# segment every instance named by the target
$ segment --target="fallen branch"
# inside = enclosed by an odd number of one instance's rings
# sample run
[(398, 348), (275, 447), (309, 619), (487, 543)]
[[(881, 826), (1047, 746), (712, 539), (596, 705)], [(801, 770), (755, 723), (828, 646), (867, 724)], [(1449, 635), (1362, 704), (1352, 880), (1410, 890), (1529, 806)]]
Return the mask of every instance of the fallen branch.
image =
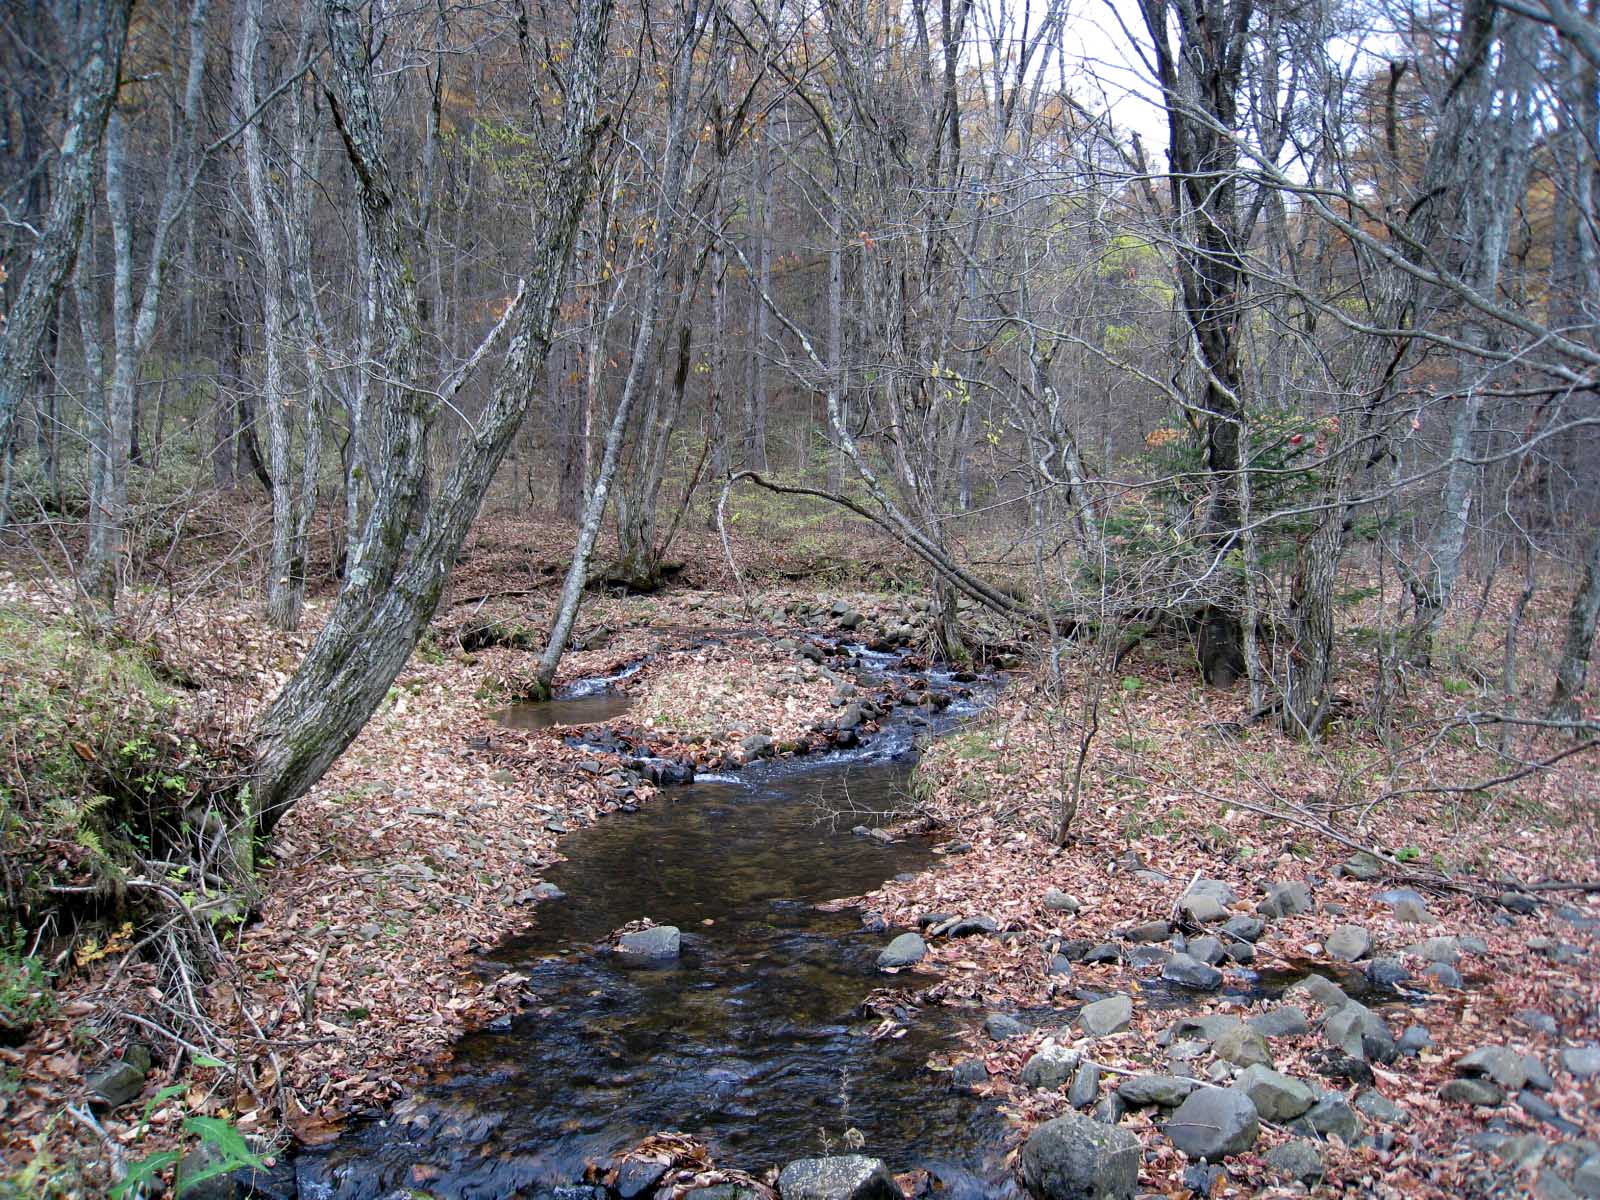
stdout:
[(1600, 739), (1592, 739), (1566, 748), (1544, 759), (1529, 764), (1516, 771), (1465, 785), (1445, 785), (1396, 789), (1383, 793), (1368, 804), (1367, 812), (1387, 800), (1408, 795), (1431, 794), (1471, 794), (1480, 793), (1501, 785), (1517, 781), (1547, 769), (1565, 759), (1600, 746)]

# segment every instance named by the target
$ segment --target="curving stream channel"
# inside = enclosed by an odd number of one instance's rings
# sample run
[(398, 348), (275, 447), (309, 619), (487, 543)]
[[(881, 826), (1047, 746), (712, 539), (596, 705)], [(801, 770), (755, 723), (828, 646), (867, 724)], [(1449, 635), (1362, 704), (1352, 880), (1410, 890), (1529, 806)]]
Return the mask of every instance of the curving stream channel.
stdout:
[[(938, 717), (898, 710), (867, 746), (810, 760), (754, 765), (736, 779), (709, 779), (665, 791), (642, 811), (609, 819), (563, 840), (565, 859), (546, 876), (568, 895), (540, 904), (532, 929), (496, 949), (493, 960), (526, 976), (530, 1003), (509, 1023), (462, 1039), (452, 1063), (416, 1097), (297, 1162), (302, 1198), (347, 1200), (414, 1195), (457, 1198), (599, 1196), (579, 1185), (586, 1168), (660, 1130), (678, 1130), (707, 1142), (718, 1164), (752, 1171), (859, 1145), (898, 1171), (925, 1167), (951, 1196), (1004, 1195), (1004, 1121), (990, 1105), (949, 1087), (926, 1061), (953, 1046), (960, 1015), (932, 1008), (910, 1017), (904, 1037), (870, 1038), (880, 1018), (861, 1012), (863, 998), (889, 980), (874, 970), (886, 934), (864, 932), (860, 911), (819, 912), (817, 902), (870, 890), (895, 874), (923, 869), (935, 861), (926, 843), (885, 843), (849, 832), (863, 810), (891, 810), (908, 782), (917, 739), (976, 711), (972, 698), (958, 698)], [(643, 917), (683, 930), (682, 955), (666, 967), (628, 967), (606, 948), (612, 930)], [(897, 673), (894, 661), (857, 651), (857, 670)], [(946, 675), (930, 673), (929, 688), (952, 695), (961, 690)], [(828, 809), (849, 810), (838, 822), (824, 819)]]

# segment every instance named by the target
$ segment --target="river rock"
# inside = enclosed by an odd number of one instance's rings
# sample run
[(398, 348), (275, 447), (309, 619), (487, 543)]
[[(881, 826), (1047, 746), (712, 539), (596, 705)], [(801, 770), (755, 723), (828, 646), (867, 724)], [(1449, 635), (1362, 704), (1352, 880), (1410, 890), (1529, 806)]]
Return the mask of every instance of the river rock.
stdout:
[(1132, 1133), (1073, 1113), (1037, 1126), (1024, 1145), (1020, 1158), (1022, 1180), (1028, 1192), (1038, 1200), (1129, 1200), (1138, 1189), (1138, 1172), (1142, 1157), (1141, 1143)]
[(842, 732), (856, 730), (861, 724), (863, 720), (863, 711), (860, 702), (852, 701), (844, 706), (835, 720), (835, 727)]
[(1210, 935), (1188, 939), (1185, 952), (1191, 957), (1208, 965), (1216, 965), (1225, 956), (1220, 940)]
[(1019, 1082), (1024, 1086), (1042, 1090), (1053, 1091), (1059, 1089), (1079, 1069), (1082, 1057), (1081, 1053), (1075, 1049), (1059, 1045), (1053, 1041), (1046, 1041), (1040, 1048), (1023, 1066), (1019, 1075)]
[(1222, 1033), (1213, 1044), (1213, 1053), (1217, 1059), (1242, 1067), (1257, 1065), (1272, 1066), (1273, 1060), (1268, 1044), (1262, 1034), (1247, 1025), (1238, 1025)]
[(1309, 1020), (1303, 1010), (1293, 1005), (1283, 1005), (1248, 1019), (1246, 1024), (1264, 1037), (1269, 1038), (1304, 1035), (1310, 1032)]
[(1289, 997), (1304, 996), (1319, 1006), (1325, 1013), (1334, 1011), (1350, 1003), (1350, 999), (1338, 985), (1319, 975), (1311, 974), (1300, 980), (1286, 990), (1284, 996)]
[(1166, 1123), (1164, 1133), (1189, 1158), (1213, 1161), (1249, 1150), (1259, 1135), (1259, 1119), (1255, 1106), (1243, 1092), (1230, 1088), (1202, 1087), (1191, 1093)]
[(1068, 1101), (1076, 1109), (1085, 1109), (1094, 1104), (1098, 1096), (1101, 1073), (1099, 1065), (1088, 1061), (1080, 1063), (1069, 1090)]
[(1180, 913), (1196, 924), (1206, 924), (1224, 920), (1228, 915), (1228, 909), (1213, 896), (1190, 894), (1181, 899), (1178, 906)]
[(1524, 1055), (1505, 1046), (1487, 1046), (1478, 1048), (1458, 1058), (1454, 1064), (1456, 1075), (1467, 1077), (1487, 1077), (1505, 1091), (1512, 1092), (1519, 1090), (1527, 1081), (1527, 1067)]
[(987, 1082), (989, 1075), (987, 1064), (982, 1058), (970, 1058), (954, 1064), (951, 1073), (951, 1086), (957, 1088), (968, 1088)]
[(1537, 1009), (1528, 1008), (1517, 1011), (1514, 1015), (1515, 1019), (1535, 1031), (1550, 1036), (1556, 1036), (1559, 1032), (1559, 1026), (1554, 1016), (1548, 1012)]
[(149, 1049), (140, 1042), (128, 1047), (122, 1058), (105, 1064), (90, 1074), (85, 1081), (88, 1101), (94, 1111), (108, 1111), (116, 1108), (138, 1096), (142, 1090), (152, 1062)]
[(1253, 1064), (1236, 1077), (1235, 1086), (1248, 1096), (1262, 1119), (1279, 1123), (1299, 1117), (1311, 1108), (1316, 1098), (1310, 1086), (1261, 1064)]
[(783, 1168), (778, 1181), (778, 1190), (784, 1200), (902, 1200), (902, 1194), (886, 1164), (880, 1159), (859, 1155), (796, 1160)]
[(1387, 1024), (1380, 1016), (1364, 1005), (1351, 1001), (1328, 1016), (1323, 1030), (1331, 1045), (1348, 1055), (1370, 1061), (1391, 1062), (1396, 1056), (1396, 1044)]
[(755, 733), (744, 737), (739, 745), (747, 761), (768, 756), (772, 753), (773, 739), (765, 734)]
[(1096, 1037), (1108, 1036), (1120, 1032), (1129, 1026), (1133, 1010), (1133, 1003), (1130, 997), (1118, 994), (1085, 1005), (1079, 1012), (1077, 1022), (1087, 1036)]
[(1178, 1019), (1162, 1035), (1162, 1043), (1166, 1044), (1187, 1039), (1198, 1038), (1210, 1044), (1228, 1031), (1242, 1024), (1241, 1020), (1232, 1014), (1220, 1013), (1207, 1013)]
[(1582, 1161), (1573, 1171), (1572, 1180), (1573, 1188), (1578, 1194), (1591, 1200), (1600, 1200), (1600, 1152), (1596, 1152)]
[(1046, 893), (1043, 899), (1044, 906), (1049, 910), (1076, 914), (1081, 910), (1082, 904), (1075, 896), (1051, 887)]
[(652, 1191), (671, 1168), (670, 1164), (647, 1159), (626, 1159), (618, 1167), (614, 1189), (621, 1200), (634, 1200)]
[(1526, 1070), (1526, 1086), (1535, 1090), (1548, 1092), (1553, 1090), (1555, 1086), (1555, 1081), (1544, 1064), (1535, 1054), (1524, 1054), (1523, 1059)]
[(1365, 928), (1355, 925), (1344, 925), (1337, 928), (1328, 938), (1325, 944), (1328, 954), (1335, 959), (1346, 962), (1355, 962), (1365, 957), (1371, 950), (1372, 942), (1370, 934)]
[(1165, 920), (1157, 920), (1144, 923), (1126, 930), (1125, 936), (1127, 940), (1142, 943), (1151, 943), (1168, 941), (1171, 936), (1171, 928)]
[(1432, 924), (1436, 919), (1429, 911), (1424, 903), (1419, 900), (1404, 899), (1397, 902), (1392, 906), (1394, 915), (1402, 923), (1423, 925)]
[(921, 960), (928, 950), (924, 940), (918, 933), (906, 932), (895, 937), (877, 957), (877, 967), (882, 968), (899, 968), (911, 965)]
[(1195, 990), (1215, 990), (1221, 986), (1223, 976), (1221, 971), (1186, 954), (1178, 953), (1172, 955), (1162, 969), (1161, 978), (1179, 986)]
[(986, 915), (960, 919), (943, 931), (945, 936), (952, 938), (959, 938), (980, 935), (991, 935), (1001, 931), (998, 922)]
[(1537, 912), (1539, 908), (1539, 902), (1534, 897), (1526, 893), (1513, 891), (1507, 891), (1500, 894), (1497, 900), (1499, 905), (1509, 911), (1522, 915), (1530, 915)]
[(1491, 1080), (1483, 1078), (1457, 1078), (1440, 1087), (1439, 1094), (1442, 1099), (1453, 1102), (1464, 1103), (1480, 1107), (1494, 1107), (1503, 1103), (1505, 1098), (1502, 1089)]
[(1600, 1047), (1590, 1046), (1564, 1048), (1560, 1053), (1559, 1060), (1564, 1070), (1580, 1079), (1588, 1079), (1600, 1075)]
[(681, 934), (677, 927), (669, 925), (660, 925), (623, 934), (619, 941), (619, 951), (627, 956), (638, 959), (663, 961), (678, 958), (681, 947)]
[(1252, 963), (1256, 956), (1256, 948), (1252, 943), (1243, 941), (1224, 943), (1223, 953), (1229, 959), (1242, 965)]
[(1229, 919), (1222, 927), (1222, 933), (1233, 939), (1253, 943), (1261, 937), (1265, 930), (1265, 923), (1261, 918), (1241, 915)]
[(1324, 1092), (1304, 1115), (1290, 1124), (1289, 1129), (1302, 1135), (1326, 1137), (1335, 1136), (1348, 1145), (1353, 1144), (1360, 1133), (1360, 1121), (1343, 1095), (1331, 1092)]
[(1306, 885), (1299, 881), (1281, 881), (1268, 885), (1267, 896), (1257, 907), (1257, 911), (1267, 917), (1281, 918), (1314, 911), (1314, 906), (1310, 892)]
[(1338, 868), (1338, 873), (1343, 876), (1365, 882), (1370, 882), (1381, 878), (1383, 874), (1383, 864), (1376, 856), (1364, 851), (1358, 851)]
[(1028, 1027), (1014, 1017), (1002, 1012), (988, 1015), (984, 1023), (985, 1032), (993, 1041), (1004, 1041), (1026, 1035)]
[(1369, 1118), (1380, 1123), (1396, 1125), (1408, 1125), (1411, 1120), (1409, 1112), (1403, 1107), (1385, 1097), (1374, 1088), (1367, 1088), (1358, 1093), (1355, 1103), (1357, 1109)]
[(1239, 897), (1233, 888), (1224, 881), (1206, 878), (1196, 879), (1185, 891), (1184, 898), (1202, 896), (1214, 900), (1220, 907), (1227, 908), (1238, 903)]
[(174, 1178), (174, 1192), (187, 1200), (234, 1200), (239, 1194), (238, 1182), (233, 1175), (220, 1170), (226, 1158), (220, 1146), (202, 1140), (198, 1145), (183, 1154), (179, 1161)]
[(1311, 1188), (1321, 1181), (1325, 1173), (1321, 1152), (1315, 1142), (1303, 1137), (1295, 1137), (1269, 1151), (1264, 1157), (1265, 1164), (1273, 1170)]
[(1399, 959), (1384, 957), (1371, 960), (1365, 965), (1364, 974), (1370, 984), (1376, 987), (1392, 989), (1411, 978), (1410, 970)]
[(1178, 1106), (1198, 1085), (1195, 1080), (1167, 1075), (1140, 1075), (1124, 1077), (1118, 1084), (1117, 1093), (1126, 1104), (1134, 1108), (1156, 1105), (1169, 1108)]
[(1114, 943), (1101, 943), (1092, 947), (1083, 954), (1082, 961), (1086, 964), (1095, 964), (1121, 961), (1122, 955), (1121, 947)]
[(1405, 947), (1405, 953), (1429, 962), (1440, 962), (1454, 965), (1459, 959), (1460, 945), (1457, 939), (1452, 937), (1432, 937)]
[(1452, 990), (1461, 990), (1464, 986), (1464, 982), (1458, 970), (1449, 964), (1441, 963), (1432, 963), (1422, 971), (1424, 977), (1432, 980), (1441, 987)]

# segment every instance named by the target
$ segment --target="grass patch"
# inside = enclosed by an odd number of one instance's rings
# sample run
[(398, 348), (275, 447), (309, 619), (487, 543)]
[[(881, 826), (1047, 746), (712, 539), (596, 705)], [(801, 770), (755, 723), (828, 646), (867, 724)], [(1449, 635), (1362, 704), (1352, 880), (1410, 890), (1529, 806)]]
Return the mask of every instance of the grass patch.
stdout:
[(215, 874), (218, 838), (237, 846), (239, 764), (181, 732), (183, 715), (177, 693), (163, 680), (159, 658), (152, 648), (111, 635), (91, 637), (69, 618), (46, 618), (28, 609), (0, 610), (0, 760), (0, 934), (36, 928), (47, 912), (66, 904), (99, 915), (117, 915), (126, 905), (123, 882), (131, 871), (204, 860)]

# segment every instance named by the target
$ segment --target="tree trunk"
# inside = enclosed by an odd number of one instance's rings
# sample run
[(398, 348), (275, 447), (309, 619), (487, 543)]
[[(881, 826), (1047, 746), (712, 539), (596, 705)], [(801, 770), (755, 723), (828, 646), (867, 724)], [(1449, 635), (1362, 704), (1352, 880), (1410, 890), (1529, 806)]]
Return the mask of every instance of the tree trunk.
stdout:
[(67, 95), (67, 107), (60, 139), (49, 211), (42, 231), (29, 254), (26, 268), (0, 324), (0, 445), (9, 445), (20, 401), (33, 381), (40, 343), (75, 265), (87, 217), (95, 200), (98, 155), (117, 89), (132, 0), (104, 0), (101, 4), (85, 5)]
[(548, 695), (570, 637), (588, 580), (589, 568), (635, 401), (652, 356), (661, 290), (669, 271), (681, 220), (678, 210), (695, 141), (686, 132), (695, 49), (701, 30), (697, 12), (698, 0), (683, 0), (678, 9), (679, 44), (675, 52), (670, 92), (671, 108), (663, 153), (664, 163), (652, 226), (656, 241), (648, 265), (629, 367), (608, 433), (596, 477), (587, 500), (575, 548), (563, 585), (552, 629), (535, 675), (534, 691)]
[[(462, 370), (438, 390), (421, 387), (421, 314), (406, 236), (386, 159), (366, 40), (351, 0), (325, 0), (334, 116), (352, 164), (372, 254), (380, 329), (389, 337), (383, 360), (387, 377), (377, 418), (379, 442), (372, 510), (332, 612), (295, 673), (258, 719), (255, 802), (258, 833), (268, 834), (295, 799), (313, 785), (363, 728), (409, 657), (443, 594), (452, 563), (491, 481), (530, 406), (568, 273), (574, 236), (592, 178), (592, 158), (600, 130), (595, 118), (611, 0), (580, 0), (570, 51), (559, 137), (535, 201), (530, 284)], [(442, 398), (448, 401), (507, 326), (513, 329), (492, 394), (414, 531), (410, 526), (423, 475), (423, 435)]]
[(768, 311), (760, 296), (770, 292), (771, 281), (772, 239), (771, 211), (773, 194), (767, 130), (764, 123), (756, 130), (756, 172), (751, 182), (751, 204), (756, 222), (758, 272), (757, 289), (752, 298), (752, 333), (749, 388), (746, 395), (743, 464), (746, 469), (760, 471), (767, 470), (767, 437), (768, 405), (767, 382), (764, 358), (769, 337)]
[(103, 438), (91, 470), (88, 546), (79, 581), (84, 594), (108, 613), (113, 610), (128, 551), (128, 469), (132, 449), (135, 406), (144, 356), (155, 331), (163, 295), (172, 228), (193, 193), (192, 159), (207, 59), (210, 0), (192, 0), (187, 23), (189, 61), (155, 224), (148, 247), (141, 292), (135, 297), (135, 239), (128, 206), (124, 122), (114, 111), (108, 119), (105, 140), (106, 195), (114, 253), (112, 319), (114, 346), (111, 379), (100, 391), (104, 407), (99, 423)]
[(1554, 688), (1550, 702), (1550, 715), (1554, 720), (1576, 723), (1581, 717), (1581, 697), (1586, 686), (1589, 663), (1600, 607), (1600, 522), (1592, 526), (1580, 582), (1572, 598), (1567, 617)]

